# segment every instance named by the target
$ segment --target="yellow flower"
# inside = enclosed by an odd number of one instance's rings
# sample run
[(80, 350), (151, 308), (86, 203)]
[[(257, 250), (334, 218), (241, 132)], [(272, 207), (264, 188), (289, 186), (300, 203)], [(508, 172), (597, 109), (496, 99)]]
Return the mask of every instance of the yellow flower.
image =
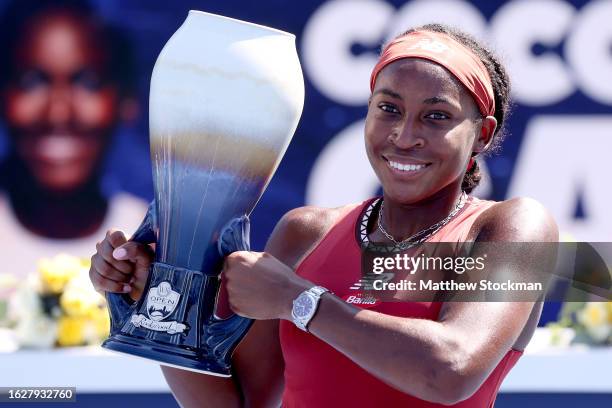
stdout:
[(90, 269), (91, 265), (91, 259), (89, 258), (80, 258), (79, 260), (82, 268), (88, 270)]
[(91, 315), (91, 321), (94, 326), (96, 335), (98, 339), (103, 339), (109, 336), (110, 330), (110, 319), (108, 311), (105, 307), (95, 308)]
[(612, 325), (612, 301), (610, 302), (606, 302), (607, 315), (608, 319), (608, 323)]
[(64, 290), (60, 297), (60, 304), (64, 313), (73, 316), (89, 316), (90, 312), (96, 310), (105, 304), (105, 300), (103, 296), (96, 292), (87, 274), (87, 270), (83, 269), (80, 274), (72, 279), (65, 285)]
[(61, 293), (65, 286), (73, 277), (78, 276), (81, 271), (83, 270), (84, 266), (80, 259), (66, 254), (60, 254), (52, 258), (42, 258), (38, 263), (38, 268), (41, 280), (43, 292)]
[(89, 315), (91, 311), (99, 307), (100, 300), (98, 294), (94, 292), (92, 297), (92, 293), (75, 286), (68, 286), (60, 298), (60, 304), (63, 310), (67, 315), (77, 317), (84, 317)]
[(82, 317), (62, 316), (58, 322), (58, 337), (57, 341), (60, 346), (75, 346), (82, 345), (85, 341), (85, 328), (88, 320)]
[(604, 341), (609, 335), (612, 329), (612, 327), (609, 323), (608, 314), (608, 305), (604, 302), (587, 302), (583, 309), (577, 312), (576, 316), (579, 323), (581, 323), (585, 328), (590, 336), (595, 340), (599, 342)]
[(91, 310), (88, 317), (83, 331), (84, 341), (87, 344), (99, 344), (109, 335), (110, 329), (110, 319), (107, 311), (104, 307), (100, 307)]
[(583, 310), (578, 313), (578, 318), (583, 325), (588, 326), (598, 326), (606, 323), (607, 319), (607, 309), (604, 303), (598, 302), (587, 302)]

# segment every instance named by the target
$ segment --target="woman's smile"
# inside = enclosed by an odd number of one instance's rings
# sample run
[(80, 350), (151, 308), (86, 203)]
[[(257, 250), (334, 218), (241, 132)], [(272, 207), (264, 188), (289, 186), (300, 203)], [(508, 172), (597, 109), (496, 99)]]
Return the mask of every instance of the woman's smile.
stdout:
[(390, 157), (382, 156), (386, 162), (389, 169), (392, 174), (403, 179), (417, 177), (424, 173), (427, 169), (432, 163), (423, 162), (407, 158), (394, 157)]

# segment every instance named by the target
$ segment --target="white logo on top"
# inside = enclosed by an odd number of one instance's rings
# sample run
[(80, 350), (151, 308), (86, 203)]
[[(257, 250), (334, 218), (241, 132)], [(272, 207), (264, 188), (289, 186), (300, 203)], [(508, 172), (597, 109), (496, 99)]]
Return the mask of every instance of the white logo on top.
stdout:
[(408, 49), (421, 49), (432, 52), (437, 53), (442, 53), (448, 50), (449, 48), (447, 45), (439, 41), (427, 39), (423, 39), (418, 42), (410, 47)]
[(141, 327), (156, 331), (164, 331), (170, 334), (182, 333), (186, 330), (187, 326), (183, 323), (175, 321), (161, 321), (168, 317), (176, 308), (179, 302), (180, 297), (180, 293), (173, 290), (169, 282), (163, 281), (156, 287), (150, 287), (147, 298), (146, 309), (149, 318), (142, 314), (133, 315), (130, 322), (137, 327)]

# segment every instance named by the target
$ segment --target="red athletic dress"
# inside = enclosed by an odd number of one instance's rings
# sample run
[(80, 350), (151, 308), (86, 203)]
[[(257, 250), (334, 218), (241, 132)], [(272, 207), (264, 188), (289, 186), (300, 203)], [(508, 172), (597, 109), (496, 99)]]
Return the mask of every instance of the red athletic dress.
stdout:
[[(380, 381), (336, 350), (310, 333), (305, 333), (288, 321), (280, 320), (280, 340), (285, 363), (285, 387), (282, 402), (284, 408), (299, 407), (441, 407), (442, 405), (430, 403), (401, 392)], [(365, 224), (364, 217), (368, 216), (374, 206), (372, 200), (350, 207), (315, 248), (300, 264), (296, 271), (297, 274), (332, 291), (336, 296), (346, 299), (353, 292), (349, 289), (361, 276), (361, 255), (358, 237)], [(469, 197), (465, 205), (451, 221), (430, 238), (428, 242), (464, 242), (475, 219), (495, 202)], [(472, 397), (454, 406), (458, 407), (492, 407), (501, 382), (520, 357), (522, 352), (510, 349), (480, 388)], [(391, 315), (436, 320), (442, 304), (438, 302), (383, 302), (368, 309)]]

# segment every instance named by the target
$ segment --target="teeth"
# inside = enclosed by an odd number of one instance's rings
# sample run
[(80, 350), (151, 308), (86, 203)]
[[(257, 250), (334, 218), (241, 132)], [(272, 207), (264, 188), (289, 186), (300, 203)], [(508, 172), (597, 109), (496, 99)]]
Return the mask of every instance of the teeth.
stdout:
[(422, 169), (426, 167), (426, 165), (418, 164), (402, 164), (397, 162), (391, 161), (389, 161), (389, 164), (392, 168), (397, 169), (403, 171), (417, 171)]

